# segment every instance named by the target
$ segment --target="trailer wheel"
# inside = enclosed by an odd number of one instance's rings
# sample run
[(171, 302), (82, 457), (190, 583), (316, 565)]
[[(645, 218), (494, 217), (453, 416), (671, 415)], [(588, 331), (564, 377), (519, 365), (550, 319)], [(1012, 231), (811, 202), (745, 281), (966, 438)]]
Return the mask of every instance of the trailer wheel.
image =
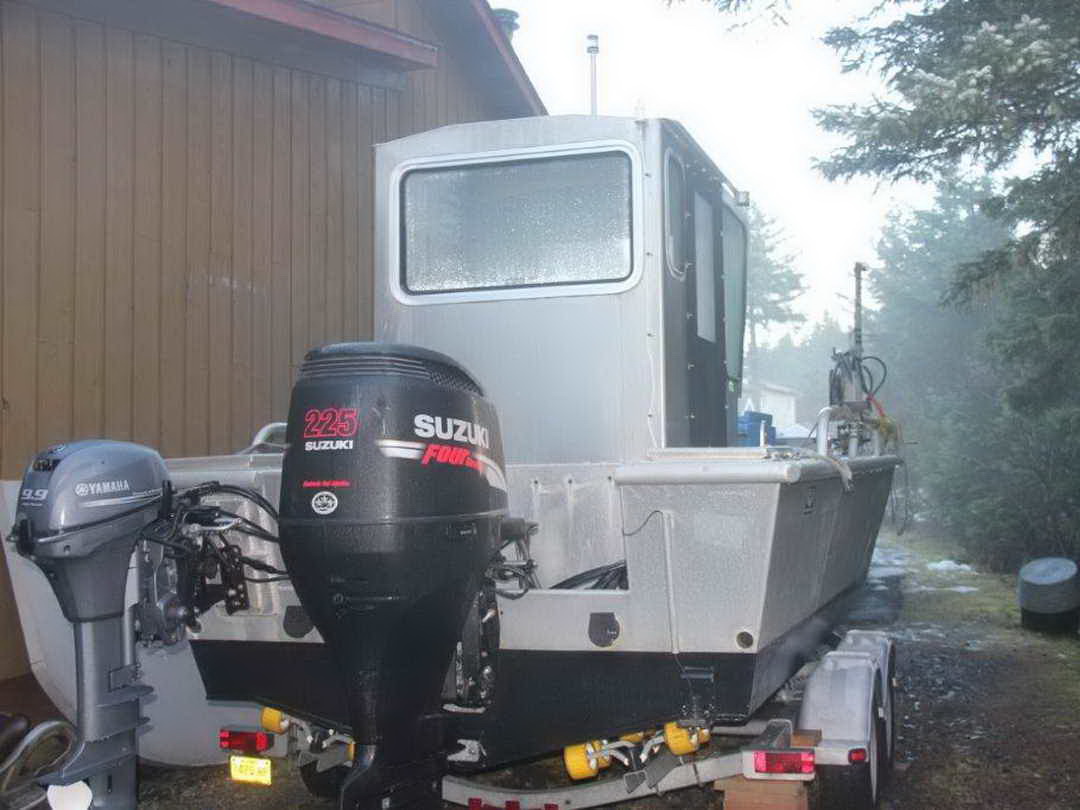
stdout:
[(896, 660), (895, 647), (890, 646), (889, 660), (886, 669), (887, 697), (888, 708), (885, 714), (884, 732), (882, 736), (880, 767), (880, 778), (883, 783), (888, 783), (893, 773), (896, 754), (896, 691), (895, 687), (896, 679)]
[(299, 767), (301, 779), (307, 790), (313, 795), (320, 798), (338, 799), (341, 787), (349, 769), (341, 765), (335, 766), (321, 772), (317, 771), (317, 762), (310, 762)]
[(819, 810), (872, 810), (876, 807), (880, 788), (887, 725), (885, 721), (884, 706), (880, 684), (876, 684), (872, 709), (871, 735), (867, 752), (868, 761), (844, 766), (818, 766), (817, 773)]

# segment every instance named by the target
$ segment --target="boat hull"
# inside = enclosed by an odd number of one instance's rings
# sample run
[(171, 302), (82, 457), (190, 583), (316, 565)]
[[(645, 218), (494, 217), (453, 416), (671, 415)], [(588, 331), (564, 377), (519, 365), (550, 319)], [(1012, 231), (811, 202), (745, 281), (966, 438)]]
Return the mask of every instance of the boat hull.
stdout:
[[(511, 509), (544, 526), (532, 549), (546, 583), (595, 565), (626, 558), (630, 588), (620, 591), (538, 589), (519, 600), (500, 600), (501, 634), (495, 699), (484, 713), (448, 716), (448, 732), (455, 738), (480, 740), (487, 757), (477, 768), (518, 760), (591, 737), (637, 730), (697, 711), (728, 725), (745, 721), (810, 657), (843, 615), (864, 581), (890, 488), (895, 457), (856, 459), (848, 466), (855, 485), (849, 492), (834, 462), (763, 450), (661, 451), (634, 465), (511, 467)], [(271, 705), (340, 729), (346, 725), (345, 700), (338, 676), (315, 629), (289, 627), (285, 614), (300, 603), (287, 582), (252, 588), (252, 611), (230, 617), (216, 607), (203, 616), (203, 631), (174, 648), (139, 648), (144, 678), (157, 692), (144, 709), (152, 724), (139, 741), (144, 758), (168, 764), (195, 765), (220, 761), (216, 730), (225, 725), (255, 725), (259, 705)], [(70, 630), (38, 569), (6, 549), (34, 673), (54, 702), (69, 716), (75, 703)], [(275, 501), (280, 483), (280, 456), (235, 456), (170, 461), (170, 472), (179, 488), (210, 479), (256, 488)], [(588, 629), (597, 614), (614, 621), (615, 637), (601, 647)], [(253, 539), (244, 552), (276, 563), (276, 549)], [(13, 504), (13, 488), (5, 486), (6, 503)], [(133, 577), (129, 577), (129, 600), (134, 601)], [(227, 508), (246, 509), (238, 500)]]

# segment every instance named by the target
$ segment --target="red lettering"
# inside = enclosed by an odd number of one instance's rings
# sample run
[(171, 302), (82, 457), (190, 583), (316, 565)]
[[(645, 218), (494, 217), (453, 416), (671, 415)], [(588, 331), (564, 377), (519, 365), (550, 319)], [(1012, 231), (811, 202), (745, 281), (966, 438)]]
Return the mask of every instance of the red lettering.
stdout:
[(433, 463), (446, 464), (452, 466), (465, 467), (475, 470), (480, 470), (480, 465), (469, 449), (459, 446), (431, 443), (426, 446), (421, 462), (424, 466)]
[(340, 408), (330, 407), (324, 409), (312, 408), (305, 412), (304, 419), (305, 424), (303, 438), (310, 439), (346, 438), (355, 436), (359, 428), (359, 420), (357, 408)]
[(357, 433), (359, 426), (358, 413), (356, 408), (343, 408), (339, 410), (336, 425), (336, 432), (339, 437), (352, 437)]

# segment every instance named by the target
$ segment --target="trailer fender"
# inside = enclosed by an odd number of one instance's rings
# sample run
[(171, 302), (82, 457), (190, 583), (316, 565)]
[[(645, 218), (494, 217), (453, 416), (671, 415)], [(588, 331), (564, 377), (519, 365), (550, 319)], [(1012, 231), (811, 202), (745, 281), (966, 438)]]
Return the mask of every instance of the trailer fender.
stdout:
[(881, 685), (881, 692), (886, 725), (887, 756), (890, 762), (895, 754), (895, 709), (894, 705), (896, 680), (896, 646), (894, 640), (884, 633), (879, 631), (849, 630), (836, 649), (851, 652), (865, 652), (874, 656)]
[(822, 738), (815, 748), (816, 760), (819, 765), (849, 765), (849, 752), (855, 748), (869, 748), (872, 732), (874, 691), (881, 679), (881, 667), (877, 655), (864, 650), (851, 651), (837, 650), (826, 655), (807, 681), (799, 717), (799, 729), (821, 731)]
[(882, 693), (886, 700), (891, 693), (891, 681), (895, 676), (895, 642), (884, 633), (879, 631), (850, 630), (845, 635), (836, 649), (840, 651), (851, 652), (866, 652), (874, 658), (879, 671)]

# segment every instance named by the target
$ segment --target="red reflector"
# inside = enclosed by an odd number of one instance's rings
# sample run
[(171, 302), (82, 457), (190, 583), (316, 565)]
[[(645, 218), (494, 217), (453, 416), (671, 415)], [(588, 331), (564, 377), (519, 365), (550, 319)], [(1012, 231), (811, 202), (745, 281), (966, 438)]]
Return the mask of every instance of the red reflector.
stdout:
[(219, 735), (219, 745), (221, 749), (246, 752), (263, 752), (272, 747), (273, 741), (272, 735), (262, 731), (240, 731), (228, 729), (221, 729)]
[(868, 758), (867, 750), (863, 748), (857, 748), (849, 751), (848, 758), (850, 763), (854, 764), (866, 762)]
[(468, 801), (468, 806), (469, 810), (483, 810), (484, 805), (482, 799), (478, 797), (470, 797)]
[(777, 751), (759, 750), (754, 752), (754, 768), (756, 773), (783, 774), (810, 774), (814, 772), (815, 766), (815, 756), (813, 751)]

